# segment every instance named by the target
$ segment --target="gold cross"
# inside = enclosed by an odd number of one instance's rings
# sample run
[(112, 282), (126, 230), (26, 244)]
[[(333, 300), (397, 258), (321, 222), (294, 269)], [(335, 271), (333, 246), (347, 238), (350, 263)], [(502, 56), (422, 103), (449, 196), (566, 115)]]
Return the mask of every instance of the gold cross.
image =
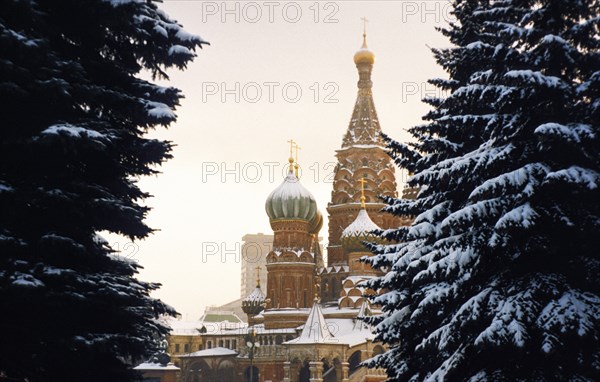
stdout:
[(364, 36), (366, 36), (366, 26), (368, 21), (369, 21), (366, 17), (362, 17), (361, 20), (362, 20), (364, 25), (363, 24), (364, 28)]
[(362, 208), (365, 208), (365, 201), (366, 199), (364, 195), (364, 186), (367, 182), (363, 176), (359, 181), (361, 184), (361, 204)]
[(258, 266), (256, 268), (257, 285), (257, 287), (261, 288), (260, 287), (260, 268), (262, 267)]
[(287, 141), (290, 145), (290, 158), (293, 158), (293, 148), (295, 144), (296, 146), (296, 142), (292, 139), (291, 139)]
[(288, 160), (289, 164), (289, 172), (292, 172), (294, 167), (293, 164), (294, 161), (293, 156), (293, 151), (294, 145), (297, 143), (292, 139), (291, 139), (287, 141), (290, 145), (290, 155)]

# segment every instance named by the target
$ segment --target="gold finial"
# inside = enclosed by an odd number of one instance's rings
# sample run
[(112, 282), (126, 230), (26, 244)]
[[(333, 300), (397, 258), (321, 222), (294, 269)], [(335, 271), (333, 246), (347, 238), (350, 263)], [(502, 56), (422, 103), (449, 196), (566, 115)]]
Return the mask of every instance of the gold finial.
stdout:
[(361, 206), (364, 210), (365, 206), (366, 208), (365, 204), (366, 198), (364, 194), (364, 186), (367, 182), (363, 176), (359, 181), (361, 184), (361, 199), (360, 197), (361, 202)]
[(290, 145), (290, 155), (288, 160), (289, 164), (289, 172), (293, 172), (294, 167), (293, 164), (294, 163), (293, 152), (294, 145), (296, 145), (296, 142), (292, 139), (291, 139), (287, 141)]
[(260, 268), (262, 267), (258, 266), (257, 265), (256, 270), (257, 284), (257, 288), (260, 288)]
[(369, 21), (366, 17), (362, 17), (361, 19), (363, 22), (363, 44), (362, 48), (366, 48), (367, 47), (366, 42), (366, 30), (367, 22)]
[(296, 142), (295, 145), (295, 164), (294, 166), (295, 170), (295, 174), (298, 179), (299, 174), (298, 173), (299, 166), (298, 161), (298, 152), (301, 148), (302, 149)]
[[(354, 61), (356, 65), (373, 65), (375, 60), (375, 54), (369, 50), (367, 46), (366, 35), (366, 25), (369, 20), (365, 17), (361, 18), (364, 24), (363, 27), (363, 43), (360, 49), (355, 53), (354, 57)], [(370, 80), (366, 82), (370, 83)]]

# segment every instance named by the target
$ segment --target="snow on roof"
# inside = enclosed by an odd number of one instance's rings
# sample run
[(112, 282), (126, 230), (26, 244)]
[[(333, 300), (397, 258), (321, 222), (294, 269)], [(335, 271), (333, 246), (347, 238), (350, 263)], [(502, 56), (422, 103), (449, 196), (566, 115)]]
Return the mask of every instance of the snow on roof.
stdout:
[(334, 336), (330, 331), (329, 324), (325, 319), (321, 310), (321, 307), (319, 303), (315, 301), (300, 335), (298, 338), (287, 342), (287, 343), (300, 344), (321, 343), (332, 342)]
[(205, 327), (207, 328), (207, 333), (203, 335), (238, 335), (244, 333), (248, 327), (247, 323), (240, 324), (218, 323), (206, 323)]
[(308, 310), (307, 308), (280, 308), (278, 309), (268, 310), (263, 312), (264, 317), (265, 316), (274, 315), (280, 315), (285, 314), (296, 315), (305, 314), (309, 311)]
[(307, 254), (312, 255), (312, 253), (303, 248), (299, 248), (283, 247), (278, 250), (274, 250), (272, 251), (275, 255), (279, 256), (283, 254), (284, 253), (292, 253), (299, 257), (304, 253), (309, 253)]
[(180, 368), (171, 363), (167, 364), (168, 365), (163, 365), (159, 363), (148, 362), (144, 362), (134, 368), (134, 370), (180, 370)]
[(365, 209), (361, 209), (358, 214), (356, 218), (349, 226), (345, 228), (342, 234), (342, 237), (352, 236), (356, 236), (376, 230), (380, 229), (371, 219)]
[(376, 335), (368, 328), (363, 327), (355, 328), (356, 323), (356, 319), (346, 318), (340, 318), (338, 319), (328, 319), (330, 327), (334, 328), (336, 342), (340, 344), (346, 344), (351, 347), (364, 343), (368, 340), (373, 341)]
[(184, 321), (173, 319), (167, 319), (165, 324), (172, 329), (171, 334), (176, 335), (200, 335), (199, 330), (203, 327), (203, 323), (200, 321)]
[(207, 349), (194, 352), (182, 355), (180, 357), (206, 357), (227, 356), (234, 356), (238, 354), (236, 351), (227, 348), (221, 347), (214, 347), (216, 348)]
[[(377, 276), (370, 276), (366, 275), (362, 276), (352, 275), (347, 277), (342, 280), (342, 284), (344, 287), (344, 289), (357, 288), (361, 289), (365, 289), (364, 285), (360, 285), (361, 283), (374, 278)], [(351, 283), (351, 287), (346, 287), (345, 285), (348, 281), (352, 282)]]
[(198, 331), (204, 327), (206, 330), (206, 334), (228, 334), (232, 332), (245, 330), (247, 323), (239, 322), (232, 323), (227, 321), (216, 322), (204, 321), (200, 320), (196, 321), (186, 321), (175, 319), (170, 317), (165, 319), (164, 324), (172, 329), (171, 331), (171, 335), (198, 335), (202, 334)]
[(328, 307), (322, 307), (322, 311), (325, 316), (339, 314), (346, 314), (355, 313), (357, 312), (357, 308), (349, 307), (343, 307), (341, 308), (336, 304)]
[(326, 273), (344, 273), (349, 271), (349, 266), (345, 265), (340, 265), (342, 266), (336, 266), (322, 267), (318, 269), (319, 274)]
[(299, 180), (291, 170), (285, 178), (281, 185), (271, 192), (268, 199), (279, 198), (285, 199), (302, 198), (309, 198), (315, 200), (314, 196), (303, 186), (300, 184)]
[[(265, 329), (264, 324), (260, 324), (250, 327), (254, 329), (256, 334), (258, 335), (263, 334), (285, 334), (296, 333), (296, 329), (294, 328), (281, 328)], [(243, 334), (247, 333), (247, 329), (245, 333)]]
[(244, 301), (255, 302), (261, 302), (265, 300), (265, 296), (261, 289), (260, 290), (260, 286), (256, 285), (258, 286), (244, 299)]
[(384, 150), (386, 148), (380, 145), (372, 144), (351, 144), (350, 146), (346, 147), (336, 150), (337, 151), (342, 151), (347, 150), (351, 148), (361, 148), (365, 149), (378, 148)]
[(236, 314), (231, 311), (210, 310), (206, 310), (199, 320), (205, 323), (221, 323), (225, 322), (232, 323), (239, 323), (244, 322)]

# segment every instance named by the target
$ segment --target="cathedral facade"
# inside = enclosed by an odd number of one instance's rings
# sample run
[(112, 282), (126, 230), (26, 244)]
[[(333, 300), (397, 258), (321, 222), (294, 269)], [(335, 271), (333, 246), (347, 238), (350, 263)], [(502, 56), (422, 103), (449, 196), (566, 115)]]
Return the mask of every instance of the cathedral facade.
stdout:
[(288, 174), (280, 185), (267, 197), (265, 208), (273, 233), (273, 244), (265, 258), (266, 284), (258, 278), (255, 288), (241, 302), (243, 311), (248, 315), (248, 325), (218, 325), (189, 332), (190, 338), (172, 335), (169, 348), (175, 347), (174, 342), (184, 340), (194, 344), (190, 351), (173, 355), (179, 382), (219, 381), (281, 382), (360, 381), (382, 381), (387, 378), (383, 370), (360, 368), (359, 363), (386, 350), (374, 340), (373, 329), (357, 318), (377, 313), (378, 306), (371, 306), (366, 296), (377, 292), (363, 287), (361, 283), (383, 273), (359, 261), (361, 257), (371, 255), (362, 242), (378, 240), (371, 231), (409, 224), (409, 218), (404, 220), (382, 212), (383, 204), (378, 195), (397, 197), (397, 185), (392, 161), (385, 152), (379, 123), (373, 100), (371, 74), (376, 56), (366, 45), (366, 35), (363, 35), (363, 46), (353, 55), (359, 78), (357, 98), (349, 125), (338, 150), (331, 199), (325, 210), (329, 217), (327, 259), (325, 265), (318, 239), (324, 220), (314, 197), (302, 184), (297, 173), (298, 163), (290, 156)]

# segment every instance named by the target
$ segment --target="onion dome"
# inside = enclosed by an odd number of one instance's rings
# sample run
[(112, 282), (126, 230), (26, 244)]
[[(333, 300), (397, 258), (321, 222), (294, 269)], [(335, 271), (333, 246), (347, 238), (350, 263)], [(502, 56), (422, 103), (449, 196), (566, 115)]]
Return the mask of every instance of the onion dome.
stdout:
[(362, 64), (366, 64), (373, 65), (375, 60), (375, 54), (367, 47), (366, 38), (366, 32), (363, 36), (363, 43), (360, 49), (355, 53), (354, 57), (354, 61), (356, 65)]
[(318, 212), (315, 198), (307, 189), (302, 186), (293, 171), (293, 159), (290, 157), (290, 170), (281, 185), (271, 192), (266, 201), (265, 208), (270, 220), (306, 220), (310, 222), (316, 217)]
[(318, 234), (323, 225), (323, 216), (319, 210), (317, 210), (317, 211), (314, 218), (309, 222), (309, 229), (308, 227), (309, 234)]
[(373, 222), (364, 208), (362, 208), (359, 212), (357, 217), (349, 226), (344, 229), (341, 236), (341, 244), (347, 252), (363, 252), (367, 251), (365, 247), (362, 243), (364, 241), (377, 241), (378, 237), (370, 232), (381, 228)]
[(253, 316), (258, 314), (264, 310), (265, 296), (262, 291), (258, 282), (256, 287), (242, 302), (242, 310), (248, 315)]

